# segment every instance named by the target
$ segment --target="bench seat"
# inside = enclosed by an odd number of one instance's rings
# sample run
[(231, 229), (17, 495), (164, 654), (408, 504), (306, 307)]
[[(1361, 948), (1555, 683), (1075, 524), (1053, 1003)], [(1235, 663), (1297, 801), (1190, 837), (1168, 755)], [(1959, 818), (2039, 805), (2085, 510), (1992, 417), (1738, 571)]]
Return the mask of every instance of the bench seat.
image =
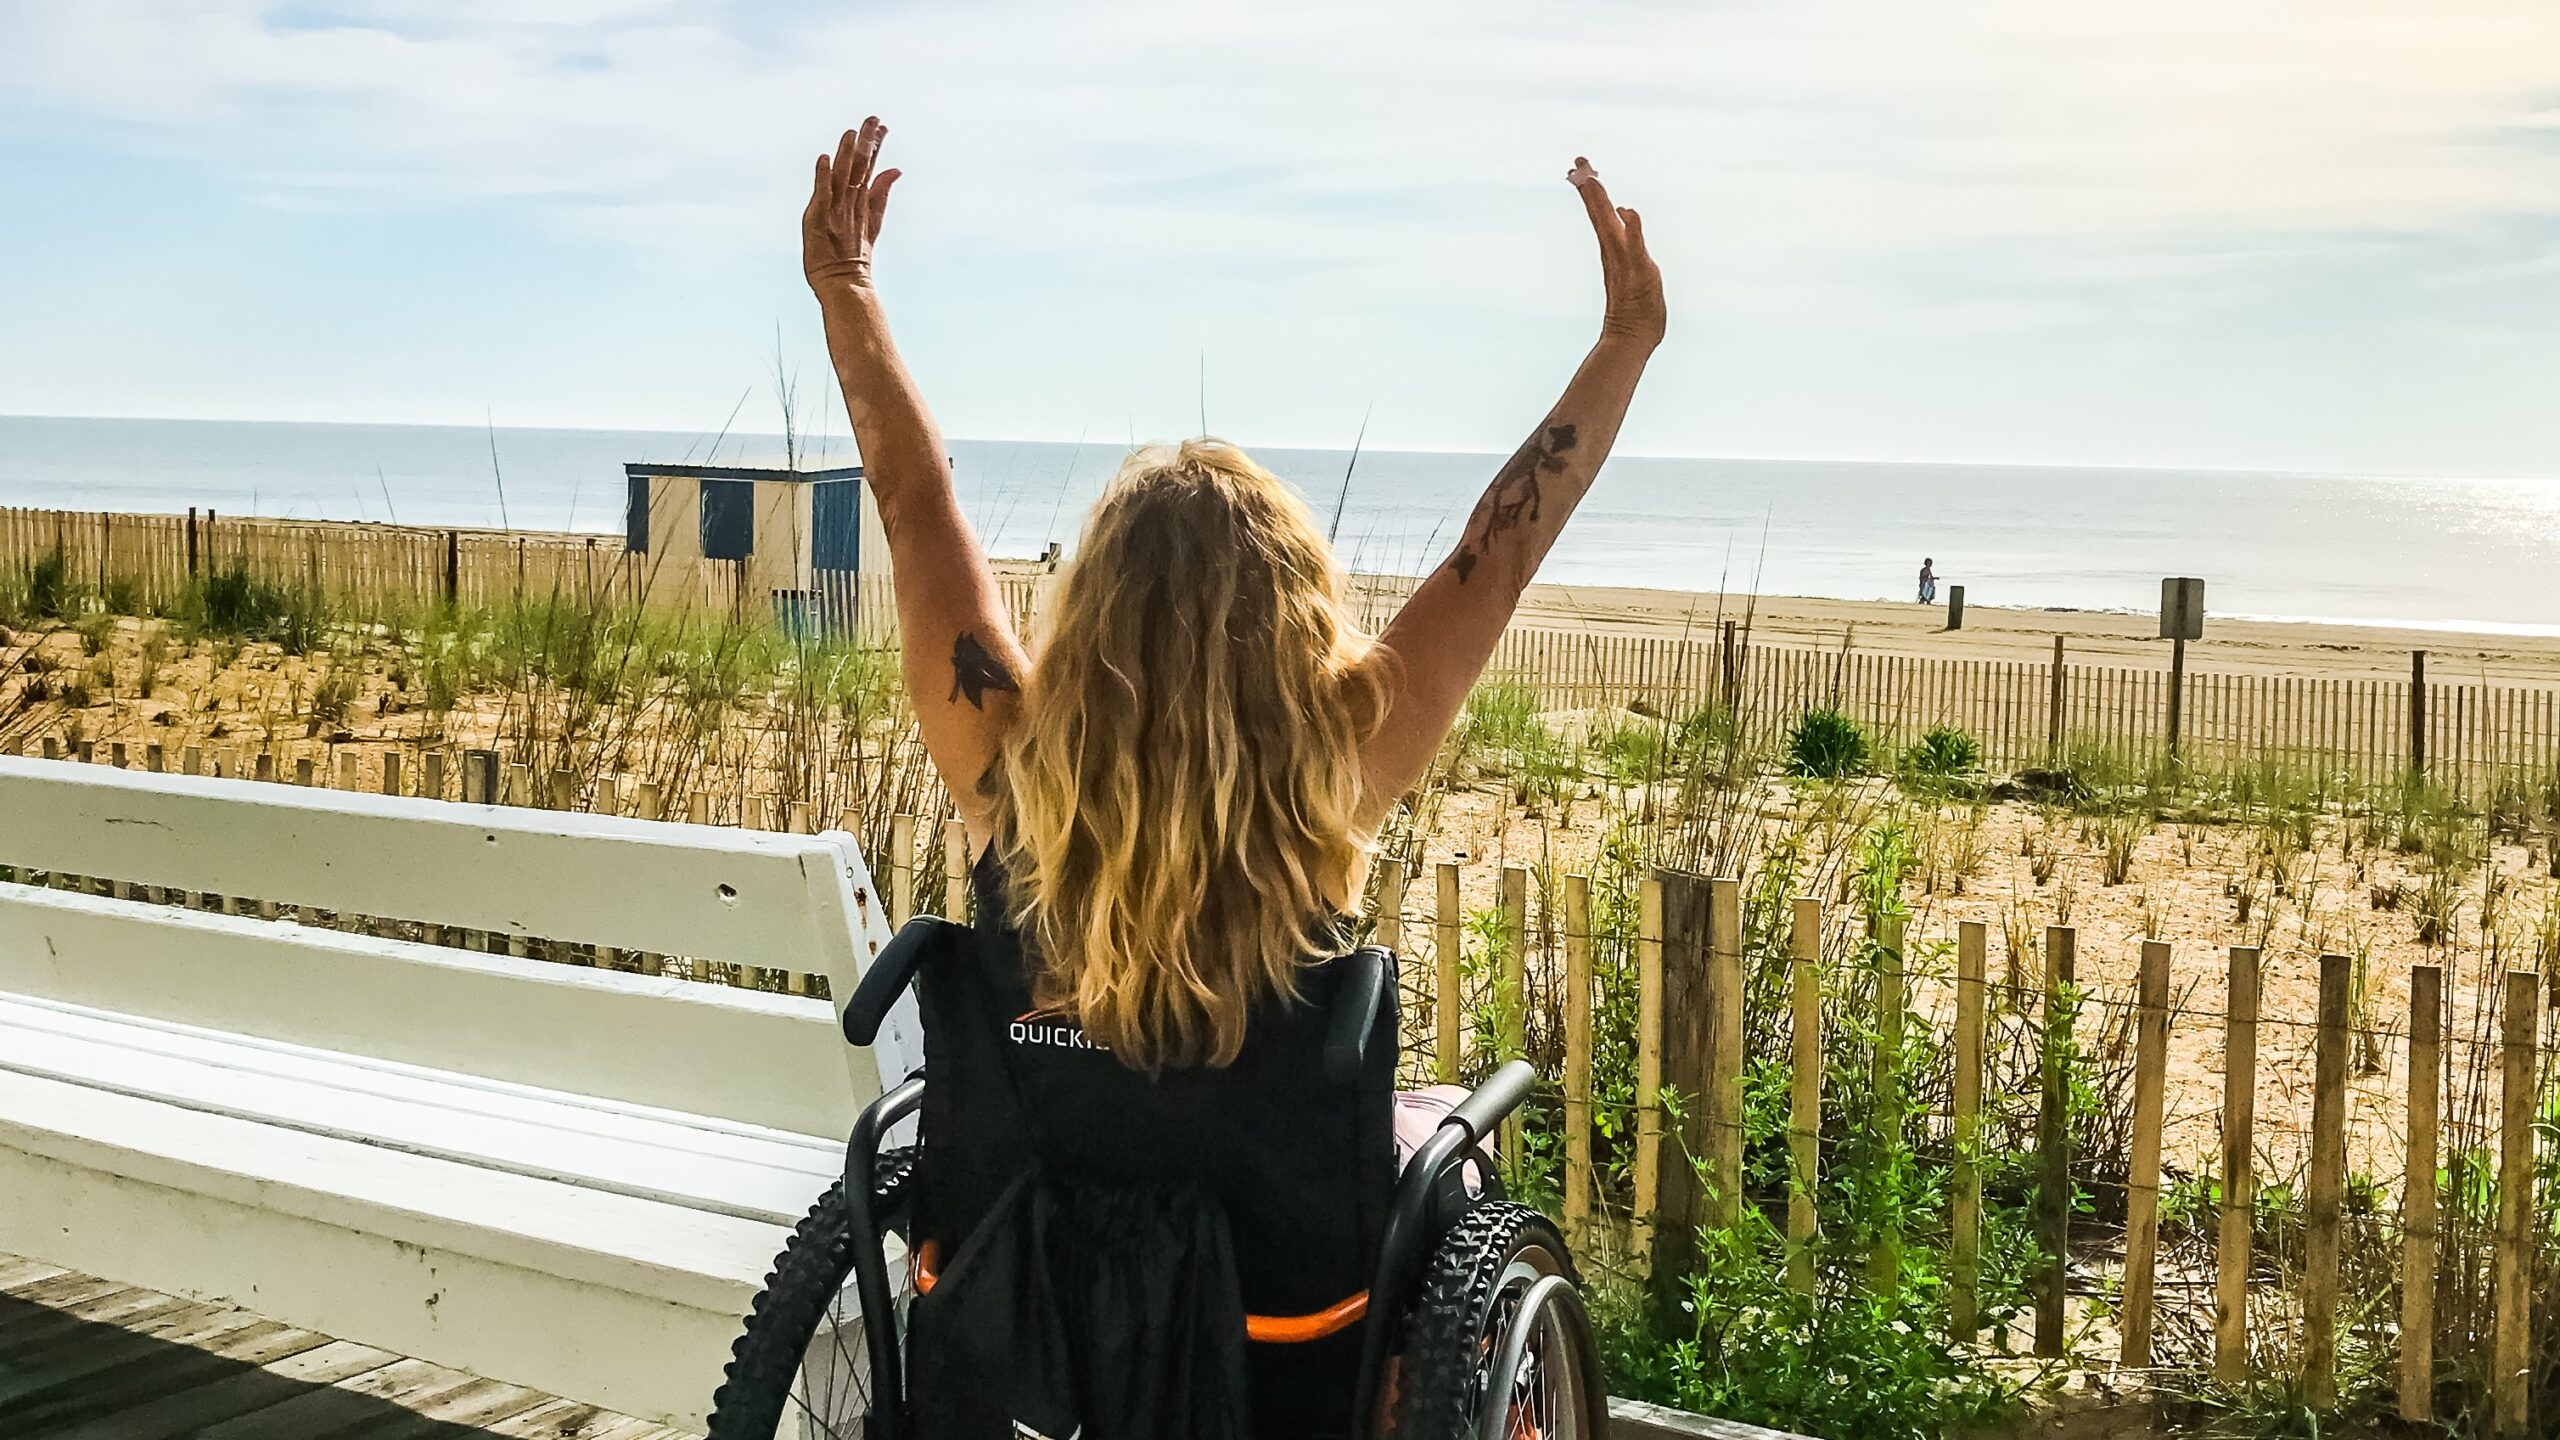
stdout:
[(362, 1329), (372, 1343), (570, 1394), (610, 1393), (669, 1419), (699, 1425), (729, 1340), (800, 1211), (840, 1173), (841, 1153), (811, 1138), (726, 1124), (306, 1049), (236, 1041), (189, 1027), (126, 1020), (82, 1008), (0, 1000), (0, 1152), (12, 1203), (0, 1209), (0, 1248), (92, 1270), (189, 1274), (193, 1295), (264, 1305), (318, 1328)]

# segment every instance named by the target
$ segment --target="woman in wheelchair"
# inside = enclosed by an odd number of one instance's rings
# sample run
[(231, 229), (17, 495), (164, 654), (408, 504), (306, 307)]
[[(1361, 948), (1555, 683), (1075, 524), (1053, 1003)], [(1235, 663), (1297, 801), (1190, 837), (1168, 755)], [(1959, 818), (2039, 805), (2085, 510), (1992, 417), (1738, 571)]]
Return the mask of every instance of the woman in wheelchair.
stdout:
[[(1569, 172), (1599, 244), (1606, 301), (1598, 340), (1522, 448), (1499, 468), (1451, 552), (1374, 640), (1353, 623), (1339, 562), (1300, 498), (1239, 450), (1207, 439), (1133, 453), (1096, 505), (1026, 649), (957, 500), (936, 426), (894, 347), (873, 280), (873, 250), (898, 172), (875, 166), (886, 128), (873, 119), (817, 159), (803, 257), (893, 560), (906, 682), (925, 743), (973, 842), (976, 925), (918, 918), (876, 960), (845, 1011), (849, 1039), (866, 1045), (912, 981), (929, 1071), (891, 1088), (856, 1125), (846, 1179), (803, 1222), (750, 1316), (712, 1417), (716, 1440), (800, 1436), (991, 1440), (1599, 1434), (1604, 1395), (1562, 1237), (1537, 1213), (1504, 1201), (1482, 1143), (1529, 1088), (1517, 1061), (1397, 1146), (1395, 957), (1347, 944), (1372, 838), (1426, 769), (1544, 555), (1596, 475), (1665, 324), (1661, 287), (1636, 212), (1614, 207), (1587, 161)], [(920, 1109), (917, 1145), (884, 1149), (883, 1134)]]

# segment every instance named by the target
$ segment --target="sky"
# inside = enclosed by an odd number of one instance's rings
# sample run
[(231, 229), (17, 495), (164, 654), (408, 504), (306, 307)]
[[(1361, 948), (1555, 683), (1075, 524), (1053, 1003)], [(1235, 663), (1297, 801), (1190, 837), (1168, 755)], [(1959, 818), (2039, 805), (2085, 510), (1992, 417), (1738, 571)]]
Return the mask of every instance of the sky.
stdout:
[(0, 0), (0, 412), (714, 430), (777, 427), (780, 381), (796, 380), (802, 427), (835, 402), (795, 243), (812, 157), (867, 112), (884, 116), (901, 182), (879, 265), (899, 339), (949, 434), (1117, 442), (1210, 430), (1261, 445), (1386, 447), (1506, 451), (1546, 407), (1597, 329), (1598, 266), (1564, 171), (1584, 153), (1645, 224), (1666, 276), (1672, 327), (1620, 441), (1625, 452), (2560, 477), (2560, 5), (2550, 0), (1648, 0), (1224, 3), (1220, 0), (338, 0)]

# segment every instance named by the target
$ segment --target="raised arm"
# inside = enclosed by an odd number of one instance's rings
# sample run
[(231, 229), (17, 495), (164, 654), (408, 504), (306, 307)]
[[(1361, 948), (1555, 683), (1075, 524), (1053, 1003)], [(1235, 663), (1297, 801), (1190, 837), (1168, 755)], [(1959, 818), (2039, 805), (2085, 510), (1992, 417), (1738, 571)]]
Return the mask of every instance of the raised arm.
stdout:
[(1503, 633), (1528, 583), (1610, 451), (1645, 365), (1664, 334), (1666, 319), (1659, 272), (1647, 252), (1639, 215), (1614, 206), (1589, 162), (1578, 157), (1568, 177), (1579, 192), (1598, 240), (1607, 296), (1601, 335), (1554, 406), (1496, 476), (1474, 510), (1453, 553), (1422, 583), (1383, 633), (1382, 642), (1398, 661), (1386, 719), (1364, 752), (1366, 819), (1373, 826), (1420, 779)]
[(875, 118), (845, 134), (836, 153), (817, 157), (813, 193), (803, 216), (804, 271), (821, 307), (828, 347), (891, 555), (902, 640), (903, 672), (925, 746), (974, 839), (987, 839), (988, 801), (980, 785), (1013, 713), (1018, 683), (1028, 664), (983, 552), (958, 503), (939, 431), (894, 345), (872, 277), (872, 253), (898, 170), (874, 171), (886, 127)]

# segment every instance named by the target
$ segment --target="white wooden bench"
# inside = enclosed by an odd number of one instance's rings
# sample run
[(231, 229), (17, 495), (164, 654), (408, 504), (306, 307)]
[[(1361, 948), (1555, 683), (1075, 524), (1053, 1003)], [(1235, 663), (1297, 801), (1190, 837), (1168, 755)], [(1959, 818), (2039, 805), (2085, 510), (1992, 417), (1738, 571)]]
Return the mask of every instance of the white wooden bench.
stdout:
[[(918, 1055), (910, 1013), (868, 1054), (846, 1046), (829, 1001), (497, 955), (35, 885), (0, 883), (0, 1249), (186, 1297), (220, 1300), (330, 1334), (699, 1431), (739, 1322), (792, 1224), (842, 1169), (843, 1140), (858, 1109)], [(322, 910), (818, 973), (840, 1003), (890, 930), (851, 840), (371, 796), (0, 757), (0, 864)]]

